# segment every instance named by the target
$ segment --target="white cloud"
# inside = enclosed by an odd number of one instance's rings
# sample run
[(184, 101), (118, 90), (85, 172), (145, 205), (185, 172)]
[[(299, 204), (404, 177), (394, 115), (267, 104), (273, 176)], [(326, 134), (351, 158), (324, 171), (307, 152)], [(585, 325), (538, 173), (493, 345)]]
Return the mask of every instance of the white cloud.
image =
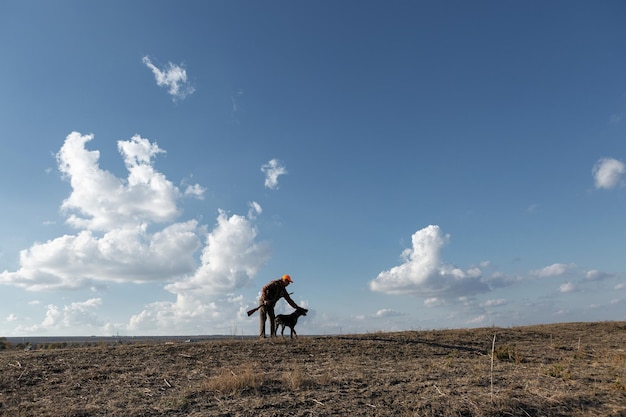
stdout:
[(194, 253), (200, 245), (197, 235), (197, 221), (190, 221), (183, 223), (176, 223), (152, 234), (147, 233), (145, 227), (115, 229), (98, 238), (90, 231), (82, 231), (75, 235), (67, 235), (50, 240), (44, 243), (36, 243), (30, 248), (20, 252), (20, 269), (15, 272), (0, 272), (0, 283), (10, 284), (32, 290), (45, 290), (89, 287), (96, 281), (134, 282), (163, 281), (192, 272), (195, 267)]
[(254, 201), (249, 203), (248, 219), (252, 220), (256, 218), (259, 214), (261, 214), (263, 210), (259, 203), (258, 203)]
[(203, 187), (198, 184), (194, 184), (193, 186), (189, 185), (186, 188), (184, 194), (186, 196), (191, 196), (196, 198), (200, 200), (204, 200), (204, 193), (206, 192), (206, 188)]
[(99, 151), (87, 151), (84, 146), (95, 137), (91, 134), (87, 136), (73, 131), (67, 138), (57, 156), (60, 171), (68, 178), (72, 187), (72, 194), (62, 203), (62, 209), (70, 214), (67, 223), (77, 228), (102, 231), (148, 222), (162, 223), (174, 220), (180, 213), (176, 203), (181, 193), (164, 175), (154, 170), (151, 164), (153, 156), (163, 152), (156, 143), (153, 144), (137, 135), (132, 137), (129, 141), (118, 141), (118, 148), (124, 159), (128, 173), (127, 179), (119, 179), (109, 172), (99, 168)]
[(198, 264), (197, 253), (202, 247), (201, 234), (206, 234), (206, 227), (193, 220), (178, 223), (172, 222), (181, 213), (176, 203), (181, 193), (164, 175), (155, 171), (151, 164), (153, 156), (164, 152), (155, 144), (136, 136), (129, 141), (120, 141), (117, 145), (129, 171), (128, 179), (122, 180), (98, 166), (99, 152), (85, 150), (84, 145), (94, 137), (74, 132), (68, 136), (58, 155), (59, 166), (72, 185), (71, 195), (61, 205), (68, 216), (68, 223), (80, 229), (76, 234), (66, 234), (32, 246), (20, 252), (20, 268), (14, 272), (5, 271), (0, 274), (0, 283), (35, 290), (55, 290), (73, 288), (89, 288), (99, 283), (114, 282), (172, 282), (170, 289), (175, 292), (189, 292), (198, 287), (201, 293), (223, 293), (245, 286), (269, 257), (269, 248), (266, 242), (256, 243), (256, 230), (252, 222), (262, 209), (258, 203), (250, 203), (249, 218), (235, 215), (229, 217), (220, 210), (215, 229), (206, 235), (207, 241)]
[(568, 293), (576, 291), (577, 289), (576, 285), (570, 282), (566, 282), (568, 283), (561, 284), (559, 288), (559, 292), (564, 293)]
[(539, 277), (549, 277), (560, 276), (566, 273), (569, 269), (574, 267), (574, 265), (569, 265), (560, 263), (556, 263), (549, 266), (543, 268), (539, 270), (531, 271), (531, 275)]
[(256, 243), (257, 231), (246, 217), (236, 215), (228, 216), (221, 210), (218, 217), (218, 223), (214, 230), (207, 235), (206, 242), (201, 258), (201, 265), (190, 278), (167, 286), (166, 289), (177, 294), (197, 293), (202, 294), (227, 293), (241, 288), (247, 285), (269, 258), (269, 247), (266, 242)]
[(144, 56), (142, 62), (153, 72), (158, 86), (164, 87), (168, 88), (168, 92), (174, 100), (182, 100), (193, 93), (196, 89), (188, 82), (186, 70), (181, 66), (175, 65), (169, 62), (166, 68), (160, 69), (153, 64), (148, 56)]
[(445, 302), (437, 297), (429, 297), (424, 300), (424, 305), (429, 308), (439, 306), (443, 304)]
[(17, 315), (16, 315), (12, 313), (8, 316), (6, 317), (6, 321), (10, 322), (17, 321), (18, 319)]
[(287, 174), (286, 168), (276, 159), (272, 159), (261, 167), (261, 171), (265, 173), (265, 187), (271, 189), (278, 189), (278, 177), (281, 175)]
[(382, 310), (378, 310), (375, 314), (375, 317), (380, 318), (391, 317), (402, 316), (403, 314), (399, 312), (389, 309), (380, 309)]
[(622, 175), (626, 172), (626, 168), (623, 162), (612, 158), (604, 158), (597, 161), (593, 168), (592, 172), (593, 174), (596, 188), (603, 188), (608, 189), (613, 188), (620, 184)]
[(449, 239), (449, 235), (443, 235), (439, 226), (431, 225), (414, 233), (412, 237), (412, 247), (403, 251), (402, 256), (403, 263), (379, 274), (370, 284), (370, 290), (391, 294), (410, 294), (431, 297), (445, 298), (471, 294), (488, 291), (489, 287), (482, 277), (481, 269), (475, 268), (464, 271), (458, 268), (442, 263), (440, 259), (440, 251)]
[(96, 330), (100, 328), (102, 324), (96, 313), (102, 304), (101, 298), (92, 298), (85, 301), (72, 303), (61, 307), (51, 304), (47, 306), (45, 317), (41, 323), (28, 327), (19, 327), (19, 330), (28, 333), (45, 333), (49, 331), (53, 331), (57, 334), (64, 334), (71, 333), (76, 327), (85, 330), (89, 328)]
[(488, 300), (480, 304), (481, 307), (493, 307), (505, 305), (507, 304), (507, 300), (505, 299), (490, 299), (492, 300)]
[[(139, 313), (132, 316), (126, 329), (133, 334), (178, 334), (206, 334), (209, 328), (213, 334), (228, 334), (235, 335), (238, 324), (249, 325), (250, 320), (245, 311), (250, 308), (241, 295), (228, 294), (220, 296), (205, 297), (198, 294), (178, 294), (174, 302), (161, 301), (149, 304)], [(258, 323), (258, 318), (254, 322), (254, 328)]]
[(481, 315), (469, 320), (468, 323), (475, 324), (479, 324), (483, 323), (488, 319), (487, 315)]
[(610, 278), (612, 275), (608, 273), (596, 270), (590, 270), (585, 273), (585, 279), (592, 281), (597, 281), (605, 279)]
[(376, 313), (368, 315), (358, 315), (354, 317), (358, 320), (364, 320), (373, 319), (390, 318), (395, 317), (404, 316), (404, 314), (394, 310), (390, 309), (381, 309), (376, 312)]

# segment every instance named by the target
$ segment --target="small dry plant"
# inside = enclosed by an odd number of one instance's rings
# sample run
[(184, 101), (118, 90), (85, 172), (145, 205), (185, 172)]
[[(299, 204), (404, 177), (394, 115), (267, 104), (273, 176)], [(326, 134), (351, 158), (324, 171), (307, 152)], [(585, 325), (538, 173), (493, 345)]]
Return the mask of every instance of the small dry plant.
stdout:
[(210, 391), (217, 391), (226, 394), (233, 394), (250, 389), (257, 389), (262, 386), (265, 381), (265, 375), (264, 371), (257, 369), (250, 362), (237, 368), (223, 368), (214, 376), (209, 378), (206, 383), (205, 388)]
[(294, 370), (283, 372), (283, 383), (288, 387), (293, 390), (295, 390), (307, 387), (313, 385), (313, 381), (309, 378), (308, 379), (306, 375), (300, 367), (294, 367)]
[(522, 356), (515, 346), (506, 345), (502, 345), (495, 348), (493, 352), (495, 358), (501, 361), (506, 361), (513, 362), (517, 364), (521, 363), (523, 360)]
[(566, 380), (572, 379), (572, 376), (569, 370), (563, 365), (559, 363), (556, 363), (544, 369), (544, 374), (551, 377)]

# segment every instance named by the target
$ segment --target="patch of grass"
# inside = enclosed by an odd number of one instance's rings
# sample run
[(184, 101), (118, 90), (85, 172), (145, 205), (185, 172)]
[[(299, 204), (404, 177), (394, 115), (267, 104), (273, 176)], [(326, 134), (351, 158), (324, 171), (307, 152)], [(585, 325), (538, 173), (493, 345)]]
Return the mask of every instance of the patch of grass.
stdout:
[(188, 410), (192, 406), (193, 402), (193, 398), (191, 394), (187, 393), (177, 397), (171, 398), (166, 399), (162, 401), (162, 406), (167, 410), (181, 411), (184, 412)]
[(495, 355), (495, 358), (501, 361), (506, 361), (513, 362), (517, 364), (521, 363), (523, 361), (523, 357), (519, 351), (517, 350), (515, 346), (505, 345), (500, 345), (502, 346), (497, 346), (494, 350), (493, 354)]
[(296, 390), (308, 387), (315, 385), (314, 384), (313, 380), (307, 377), (304, 371), (299, 367), (294, 367), (292, 370), (284, 372), (282, 376), (282, 380), (286, 387), (292, 390)]
[(209, 378), (205, 384), (205, 388), (210, 391), (217, 391), (226, 394), (233, 394), (242, 392), (251, 389), (255, 390), (261, 387), (265, 381), (265, 374), (259, 367), (255, 367), (251, 362), (235, 368), (230, 368), (226, 367), (219, 370), (216, 375)]
[(565, 368), (562, 364), (556, 363), (547, 368), (544, 372), (545, 375), (566, 380), (570, 380), (572, 377), (571, 373)]
[(318, 377), (318, 383), (323, 386), (329, 385), (332, 384), (333, 380), (333, 378), (331, 374), (328, 371), (323, 373)]

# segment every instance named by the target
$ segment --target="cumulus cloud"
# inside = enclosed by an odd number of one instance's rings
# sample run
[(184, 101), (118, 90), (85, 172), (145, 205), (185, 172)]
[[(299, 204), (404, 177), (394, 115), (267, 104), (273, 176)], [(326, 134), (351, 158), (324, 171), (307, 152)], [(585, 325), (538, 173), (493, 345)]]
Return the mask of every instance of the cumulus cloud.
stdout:
[(167, 88), (169, 93), (175, 101), (184, 99), (195, 91), (195, 89), (188, 80), (186, 70), (181, 66), (173, 64), (170, 61), (165, 68), (161, 69), (154, 65), (148, 56), (144, 56), (142, 61), (153, 73), (158, 86)]
[(95, 235), (90, 231), (82, 231), (75, 235), (66, 235), (41, 243), (35, 243), (31, 248), (20, 251), (20, 269), (15, 272), (4, 272), (0, 274), (0, 283), (10, 284), (32, 290), (51, 290), (85, 288), (92, 286), (95, 281), (131, 282), (164, 281), (193, 271), (195, 264), (193, 254), (200, 246), (197, 234), (197, 221), (191, 221), (172, 225), (150, 235), (143, 226), (114, 229), (100, 237)]
[[(63, 212), (67, 214), (67, 223), (80, 230), (73, 234), (66, 234), (32, 246), (20, 252), (20, 268), (14, 272), (5, 271), (0, 274), (0, 283), (35, 290), (50, 290), (88, 288), (98, 283), (115, 282), (182, 282), (173, 286), (181, 291), (191, 286), (202, 288), (204, 292), (217, 293), (229, 291), (246, 284), (268, 258), (267, 243), (257, 243), (252, 219), (220, 212), (215, 229), (207, 234), (206, 228), (195, 220), (173, 222), (181, 211), (176, 204), (182, 193), (162, 174), (156, 171), (152, 165), (153, 157), (164, 152), (156, 144), (135, 135), (130, 141), (118, 141), (118, 147), (129, 173), (127, 179), (121, 179), (98, 166), (99, 152), (85, 150), (85, 144), (94, 137), (74, 132), (67, 137), (57, 156), (59, 168), (72, 186), (71, 196), (62, 203)], [(197, 253), (202, 247), (203, 234), (207, 240), (198, 266)], [(252, 203), (250, 213), (257, 214), (261, 212), (259, 203)]]
[(449, 242), (449, 235), (444, 235), (438, 226), (431, 225), (414, 233), (412, 237), (412, 248), (405, 249), (401, 256), (403, 263), (379, 274), (375, 279), (370, 282), (370, 290), (391, 294), (410, 294), (428, 297), (447, 298), (484, 292), (490, 290), (487, 281), (483, 279), (481, 269), (473, 268), (465, 271), (442, 262), (440, 254), (442, 247)]
[(605, 158), (598, 160), (594, 166), (592, 171), (596, 188), (602, 188), (607, 189), (614, 188), (620, 184), (622, 177), (626, 171), (626, 168), (623, 162), (612, 158)]
[(20, 331), (31, 333), (45, 333), (49, 331), (66, 334), (67, 332), (72, 333), (73, 329), (77, 328), (86, 329), (97, 329), (103, 324), (96, 314), (102, 303), (102, 298), (92, 298), (85, 301), (75, 302), (61, 307), (51, 304), (47, 306), (45, 316), (42, 322), (28, 327), (19, 327)]
[(73, 131), (66, 139), (57, 156), (59, 169), (70, 182), (73, 191), (60, 207), (69, 215), (67, 223), (77, 228), (98, 231), (104, 231), (145, 222), (154, 222), (159, 223), (173, 221), (180, 213), (176, 203), (181, 193), (164, 175), (156, 171), (152, 165), (152, 160), (158, 153), (165, 153), (157, 145), (137, 135), (132, 137), (129, 141), (118, 141), (118, 149), (124, 160), (128, 173), (127, 179), (119, 179), (111, 173), (99, 168), (99, 152), (86, 150), (85, 145), (94, 138), (94, 134), (84, 135)]
[(555, 263), (542, 268), (531, 271), (521, 280), (566, 278), (567, 281), (559, 285), (558, 292), (562, 294), (573, 292), (582, 291), (586, 288), (597, 285), (598, 281), (607, 281), (616, 278), (615, 274), (605, 272), (595, 269), (587, 269), (574, 264)]
[(155, 302), (145, 306), (141, 312), (132, 316), (125, 330), (129, 331), (134, 334), (162, 334), (166, 332), (170, 334), (206, 334), (208, 327), (213, 334), (229, 334), (233, 335), (237, 333), (237, 323), (246, 323), (250, 321), (246, 313), (250, 307), (242, 295), (228, 294), (207, 297), (200, 294), (190, 294), (178, 294), (174, 302), (163, 301)]
[(286, 168), (276, 159), (272, 159), (261, 167), (261, 171), (265, 174), (265, 187), (271, 189), (278, 189), (278, 177), (281, 175), (287, 174)]
[(220, 211), (217, 226), (206, 236), (206, 243), (201, 256), (201, 265), (190, 278), (167, 286), (166, 289), (177, 294), (198, 293), (202, 294), (223, 293), (231, 292), (247, 285), (269, 258), (269, 247), (266, 242), (256, 243), (257, 232), (248, 218), (238, 215), (228, 216), (224, 211)]

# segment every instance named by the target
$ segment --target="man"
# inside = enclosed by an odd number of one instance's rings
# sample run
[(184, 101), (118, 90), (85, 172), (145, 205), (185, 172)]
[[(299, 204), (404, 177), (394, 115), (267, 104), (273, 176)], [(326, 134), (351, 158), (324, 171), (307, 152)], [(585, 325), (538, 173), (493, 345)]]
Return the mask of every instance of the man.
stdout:
[(273, 280), (262, 288), (260, 303), (260, 337), (265, 339), (265, 321), (269, 316), (270, 322), (271, 337), (276, 336), (276, 330), (274, 307), (280, 298), (284, 298), (287, 303), (296, 309), (301, 309), (290, 297), (286, 289), (289, 284), (293, 282), (289, 275), (284, 275), (281, 279)]

